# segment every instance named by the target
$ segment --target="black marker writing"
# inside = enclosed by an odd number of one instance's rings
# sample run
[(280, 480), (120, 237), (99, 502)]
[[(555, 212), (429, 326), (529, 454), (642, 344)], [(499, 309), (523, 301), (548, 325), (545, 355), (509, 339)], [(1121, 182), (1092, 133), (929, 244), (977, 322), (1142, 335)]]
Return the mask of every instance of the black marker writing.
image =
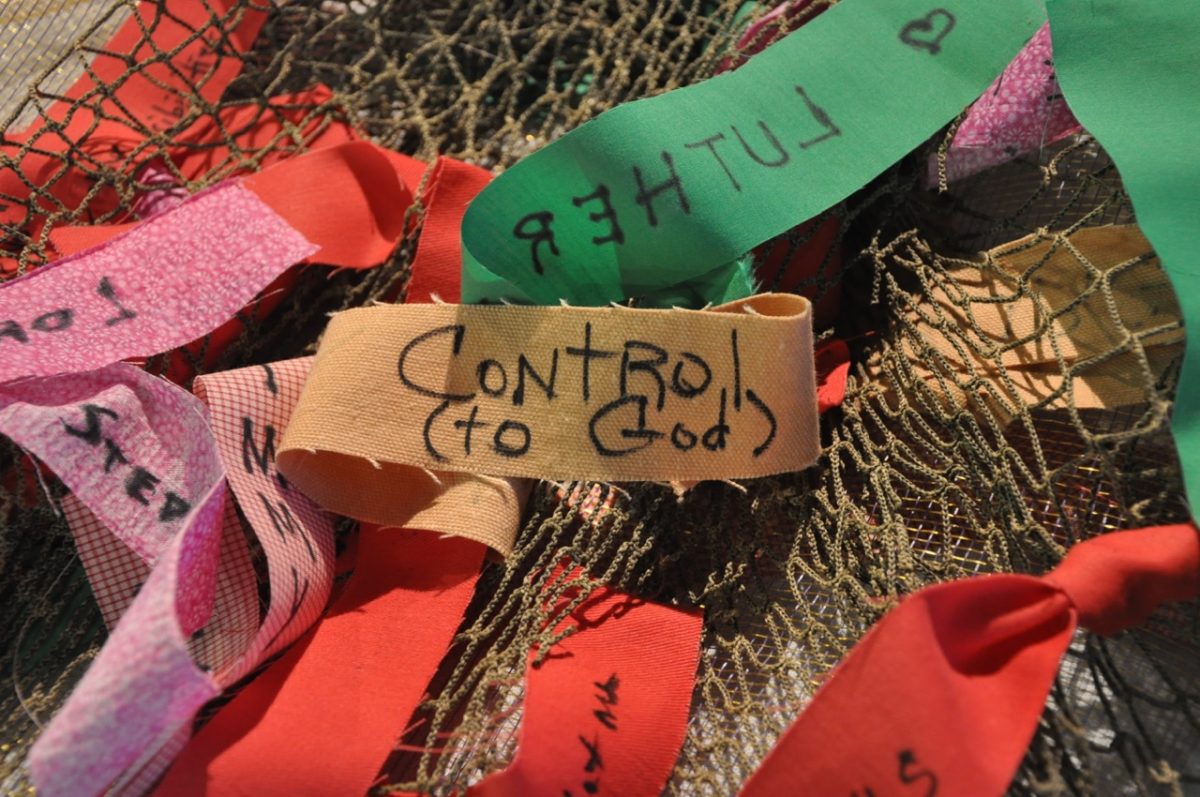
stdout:
[(114, 288), (108, 277), (102, 277), (97, 287), (96, 291), (100, 296), (114, 305), (119, 312), (117, 316), (110, 318), (105, 321), (105, 325), (110, 327), (114, 325), (137, 317), (137, 313), (129, 309), (122, 304), (118, 298)]
[(539, 255), (538, 245), (544, 244), (549, 247), (551, 253), (557, 257), (561, 254), (555, 242), (551, 225), (554, 219), (553, 213), (546, 211), (539, 211), (524, 216), (517, 222), (513, 229), (513, 234), (517, 239), (529, 241), (533, 268), (536, 273), (540, 275), (544, 273), (544, 265)]
[[(920, 783), (924, 784), (924, 790), (918, 793), (910, 789), (903, 790), (904, 797), (936, 797), (938, 790), (938, 778), (929, 768), (918, 764), (915, 753), (910, 749), (903, 749), (897, 752), (898, 768), (897, 776), (899, 785), (904, 786)], [(871, 786), (866, 786), (861, 791), (857, 790), (850, 792), (850, 797), (875, 797), (876, 793)], [(893, 791), (883, 792), (890, 795)]]
[[(476, 453), (482, 446), (505, 458), (521, 458), (537, 448), (539, 416), (507, 417), (495, 411), (511, 400), (512, 408), (545, 407), (556, 418), (553, 407), (561, 399), (586, 405), (599, 395), (601, 403), (586, 420), (587, 439), (596, 453), (604, 457), (627, 457), (662, 441), (679, 451), (725, 452), (734, 440), (743, 441), (747, 422), (758, 441), (745, 447), (757, 458), (770, 449), (778, 436), (779, 418), (762, 394), (743, 384), (739, 330), (731, 329), (722, 373), (729, 383), (717, 385), (713, 362), (693, 351), (673, 351), (649, 339), (629, 339), (601, 346), (595, 321), (584, 321), (575, 342), (530, 355), (519, 351), (513, 355), (478, 356), (479, 341), (472, 339), (472, 359), (459, 362), (471, 333), (468, 323), (439, 326), (417, 335), (402, 345), (396, 370), (402, 384), (417, 395), (440, 400), (423, 420), (422, 439), (428, 457), (439, 463)], [(269, 426), (261, 439), (255, 437), (252, 419), (244, 418), (243, 463), (249, 473), (256, 467), (263, 472), (275, 455), (275, 434)], [(716, 415), (710, 425), (691, 428), (673, 413), (672, 403), (695, 401), (709, 395)], [(560, 375), (560, 366), (578, 371), (578, 381)], [(752, 412), (742, 421), (743, 397)], [(449, 367), (451, 376), (433, 376)], [(468, 374), (469, 390), (459, 388)]]
[(900, 31), (899, 38), (901, 42), (915, 49), (928, 51), (931, 55), (937, 55), (941, 50), (941, 42), (953, 29), (956, 23), (955, 16), (943, 8), (935, 8), (922, 17), (907, 23)]
[[(120, 415), (110, 408), (94, 403), (79, 404), (78, 410), (82, 413), (82, 420), (59, 419), (66, 434), (85, 443), (103, 453), (103, 473), (114, 474), (118, 467), (130, 469), (124, 474), (122, 487), (126, 496), (141, 506), (148, 507), (157, 495), (162, 479), (148, 468), (131, 463), (117, 442), (105, 433), (105, 426), (120, 420)], [(157, 513), (158, 522), (169, 523), (184, 517), (191, 511), (191, 503), (169, 488), (162, 493), (162, 503)]]
[(680, 207), (684, 214), (690, 214), (690, 205), (681, 180), (675, 166), (674, 160), (668, 151), (664, 150), (659, 154), (670, 174), (669, 178), (651, 187), (646, 186), (641, 169), (634, 165), (632, 171), (639, 190), (633, 200), (644, 207), (646, 211), (648, 224), (652, 227), (658, 226), (658, 217), (655, 212), (653, 203), (656, 197), (669, 190), (674, 190)]
[[(76, 322), (79, 316), (75, 307), (60, 307), (38, 314), (23, 325), (19, 319), (5, 319), (0, 322), (0, 343), (7, 339), (23, 345), (35, 343), (37, 339), (30, 332), (52, 335), (76, 328)], [(138, 313), (124, 305), (121, 301), (110, 277), (102, 276), (95, 289), (98, 296), (113, 305), (118, 314), (103, 320), (104, 327), (111, 327), (138, 317)]]
[[(599, 792), (601, 774), (605, 768), (601, 748), (601, 734), (606, 731), (599, 729), (588, 736), (577, 734), (577, 738), (583, 748), (586, 755), (582, 768), (583, 778), (580, 784), (585, 794), (593, 795)], [(611, 709), (618, 704), (618, 690), (620, 683), (618, 676), (614, 673), (604, 682), (593, 682), (593, 686), (600, 692), (595, 696), (600, 705), (599, 709), (593, 710), (593, 714), (607, 732), (617, 731), (617, 714)], [(564, 797), (574, 797), (574, 793), (565, 787), (562, 791)]]
[(609, 226), (609, 230), (606, 235), (593, 237), (592, 242), (596, 246), (611, 242), (619, 244), (623, 243), (625, 239), (624, 233), (618, 222), (616, 211), (611, 202), (609, 188), (603, 184), (599, 184), (594, 192), (585, 196), (571, 198), (572, 202), (577, 208), (594, 200), (600, 202), (603, 208), (602, 212), (591, 212), (588, 217), (591, 221), (598, 223), (606, 222)]
[(718, 132), (700, 141), (684, 144), (685, 149), (696, 149), (702, 147), (707, 148), (724, 172), (730, 181), (735, 191), (739, 192), (743, 189), (741, 185), (725, 160), (716, 149), (716, 143), (725, 140), (725, 134)]
[(753, 161), (762, 166), (773, 168), (785, 166), (791, 160), (791, 156), (784, 148), (765, 121), (757, 119), (757, 125), (767, 141), (776, 152), (775, 157), (769, 160), (762, 157), (751, 147), (739, 129), (735, 126), (730, 127), (745, 152)]

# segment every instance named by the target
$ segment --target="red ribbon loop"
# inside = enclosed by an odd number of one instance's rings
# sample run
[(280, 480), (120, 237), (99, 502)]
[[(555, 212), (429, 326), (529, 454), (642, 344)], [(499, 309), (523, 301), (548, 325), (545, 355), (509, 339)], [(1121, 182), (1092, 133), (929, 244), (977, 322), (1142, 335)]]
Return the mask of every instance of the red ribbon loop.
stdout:
[(1188, 599), (1200, 592), (1200, 535), (1192, 524), (1182, 524), (1107, 534), (1073, 547), (1058, 567), (1042, 579), (1061, 589), (1076, 607), (1080, 625), (1099, 634), (1108, 635), (1140, 624), (1162, 603)]
[(1018, 575), (989, 575), (933, 586), (908, 597), (880, 621), (851, 651), (742, 789), (743, 797), (801, 794), (945, 794), (998, 795), (1004, 793), (1027, 747), (1077, 622), (1103, 635), (1140, 623), (1162, 602), (1193, 598), (1200, 590), (1200, 535), (1194, 525), (1184, 524), (1105, 534), (1074, 546), (1057, 569), (1042, 578)]

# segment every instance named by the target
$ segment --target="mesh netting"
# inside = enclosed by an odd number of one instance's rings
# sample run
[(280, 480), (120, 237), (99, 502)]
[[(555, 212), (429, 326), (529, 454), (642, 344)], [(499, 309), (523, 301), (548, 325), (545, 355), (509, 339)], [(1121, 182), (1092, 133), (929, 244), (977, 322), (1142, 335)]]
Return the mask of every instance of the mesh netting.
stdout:
[[(840, 284), (840, 312), (821, 333), (850, 341), (855, 362), (845, 403), (822, 418), (823, 457), (805, 472), (733, 485), (706, 482), (681, 497), (656, 485), (539, 484), (512, 557), (486, 567), (469, 611), (422, 707), (381, 772), (379, 791), (453, 792), (509, 762), (515, 750), (527, 651), (550, 642), (546, 612), (566, 590), (610, 583), (654, 600), (704, 606), (703, 650), (686, 741), (667, 789), (672, 794), (733, 794), (852, 644), (903, 595), (928, 584), (986, 572), (1045, 572), (1073, 543), (1109, 530), (1183, 520), (1182, 488), (1167, 420), (1182, 340), (1178, 309), (1149, 245), (1121, 258), (1089, 237), (1095, 228), (1132, 224), (1132, 210), (1111, 161), (1086, 134), (936, 191), (924, 187), (928, 158), (945, 152), (950, 133), (940, 135), (833, 211), (843, 267), (827, 261), (800, 287), (817, 300)], [(135, 219), (142, 197), (181, 185), (192, 191), (258, 166), (269, 153), (303, 151), (326, 125), (345, 120), (384, 146), (427, 158), (439, 153), (500, 169), (615, 104), (702, 80), (729, 55), (743, 21), (735, 0), (408, 3), (394, 0), (276, 4), (251, 51), (240, 56), (222, 38), (249, 5), (240, 2), (196, 31), (244, 66), (216, 104), (202, 99), (203, 69), (178, 96), (176, 120), (162, 129), (147, 121), (137, 147), (100, 157), (106, 143), (85, 137), (67, 150), (28, 144), (55, 164), (27, 181), (33, 197), (0, 196), (24, 218), (3, 226), (0, 247), (22, 273), (49, 260), (49, 226)], [(1181, 794), (1200, 787), (1200, 613), (1195, 602), (1163, 609), (1138, 630), (1105, 639), (1079, 632), (1011, 792), (1018, 794)], [(13, 792), (27, 787), (20, 760), (100, 647), (106, 634), (57, 503), (65, 489), (6, 440), (0, 443), (0, 674), (0, 783)], [(0, 7), (4, 85), (0, 87), (0, 126), (13, 132), (40, 118), (136, 5), (131, 2), (28, 0)], [(215, 363), (186, 351), (193, 370), (216, 370), (296, 356), (314, 348), (328, 312), (401, 295), (419, 226), (386, 265), (366, 272), (303, 271), (288, 301), (268, 314), (255, 305), (240, 314), (246, 329)], [(252, 146), (214, 120), (235, 106), (249, 125), (270, 116), (279, 133)], [(283, 108), (266, 100), (319, 84), (333, 94)], [(52, 189), (70, 173), (85, 176), (86, 197), (66, 203)], [(546, 576), (567, 555), (589, 574), (549, 587)], [(816, 228), (808, 224), (772, 242), (786, 254), (805, 245)], [(167, 153), (211, 154), (201, 170), (184, 174)], [(99, 111), (118, 80), (78, 102)], [(183, 134), (208, 119), (217, 133), (196, 142)], [(1049, 280), (1050, 266), (1060, 272), (1069, 253), (1070, 280)], [(20, 171), (20, 162), (0, 154), (0, 173)], [(146, 178), (149, 162), (160, 163), (170, 179)], [(147, 370), (166, 372), (166, 355), (148, 360)], [(1148, 306), (1129, 296), (1156, 290)]]

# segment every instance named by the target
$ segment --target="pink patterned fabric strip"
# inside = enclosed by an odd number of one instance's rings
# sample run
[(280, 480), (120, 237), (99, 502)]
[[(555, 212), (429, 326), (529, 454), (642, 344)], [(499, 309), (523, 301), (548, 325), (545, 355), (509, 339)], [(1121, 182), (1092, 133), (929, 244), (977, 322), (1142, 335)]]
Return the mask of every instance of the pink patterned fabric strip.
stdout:
[[(951, 182), (964, 178), (1060, 140), (1078, 131), (1080, 127), (1063, 98), (1054, 73), (1050, 33), (1048, 23), (1040, 29), (984, 94), (973, 104), (955, 136), (947, 153), (947, 180)], [(928, 178), (929, 185), (936, 185), (938, 180), (937, 155), (931, 156)]]
[[(41, 794), (81, 795), (98, 793), (149, 750), (158, 748), (190, 720), (202, 704), (220, 692), (216, 680), (192, 660), (187, 640), (207, 622), (214, 602), (225, 493), (223, 470), (199, 402), (176, 387), (127, 364), (115, 364), (90, 373), (25, 380), (0, 387), (0, 430), (61, 476), (70, 476), (74, 493), (88, 508), (142, 527), (158, 524), (168, 536), (155, 552), (154, 568), (87, 673), (30, 753), (29, 764)], [(173, 460), (161, 454), (178, 440)], [(182, 410), (162, 413), (163, 406)]]
[(162, 352), (196, 339), (229, 319), (277, 275), (317, 250), (250, 190), (229, 181), (193, 197), (96, 248), (52, 263), (0, 287), (0, 384), (19, 378), (89, 370), (105, 363)]

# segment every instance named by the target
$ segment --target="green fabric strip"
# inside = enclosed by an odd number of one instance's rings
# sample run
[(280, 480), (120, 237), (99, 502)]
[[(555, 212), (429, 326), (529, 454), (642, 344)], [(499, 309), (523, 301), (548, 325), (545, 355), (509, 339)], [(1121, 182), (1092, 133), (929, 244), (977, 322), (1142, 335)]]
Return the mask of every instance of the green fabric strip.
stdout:
[(844, 0), (737, 69), (688, 88), (617, 107), (528, 157), (493, 181), (469, 206), (463, 225), (463, 300), (469, 302), (508, 300), (541, 304), (597, 305), (629, 298), (696, 296), (715, 303), (750, 289), (746, 270), (732, 264), (755, 246), (836, 204), (871, 180), (946, 124), (986, 88), (1045, 20), (1041, 1), (917, 0)]
[(1049, 0), (1048, 7), (1058, 80), (1068, 105), (1082, 124), (1099, 140), (1115, 163), (1133, 203), (1139, 226), (1150, 240), (1175, 287), (1189, 335), (1171, 423), (1182, 464), (1187, 492), (1192, 499), (1200, 498), (1200, 347), (1194, 337), (1200, 326), (1200, 157), (1196, 156), (1200, 138), (1200, 5), (1192, 0)]

